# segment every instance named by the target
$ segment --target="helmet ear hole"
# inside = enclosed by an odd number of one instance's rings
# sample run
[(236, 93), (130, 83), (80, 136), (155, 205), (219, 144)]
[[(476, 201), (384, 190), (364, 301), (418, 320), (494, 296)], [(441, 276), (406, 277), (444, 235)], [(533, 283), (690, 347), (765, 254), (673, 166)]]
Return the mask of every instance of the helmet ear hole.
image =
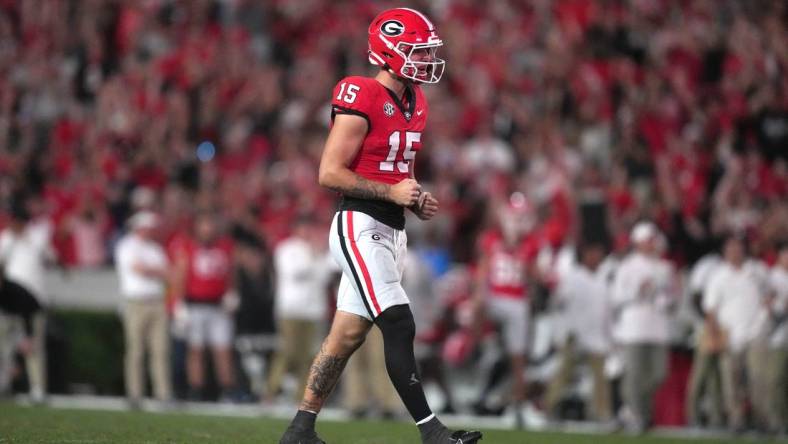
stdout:
[(384, 52), (386, 51), (382, 52), (382, 54), (386, 57), (392, 59), (390, 58), (394, 58), (394, 55), (388, 52)]

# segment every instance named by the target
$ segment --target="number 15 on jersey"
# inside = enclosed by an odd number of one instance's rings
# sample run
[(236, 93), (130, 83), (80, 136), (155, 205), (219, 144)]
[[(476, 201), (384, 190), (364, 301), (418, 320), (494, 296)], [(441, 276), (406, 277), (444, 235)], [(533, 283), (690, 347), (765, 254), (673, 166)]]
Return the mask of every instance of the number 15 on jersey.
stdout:
[(397, 161), (397, 156), (402, 145), (401, 141), (403, 132), (399, 131), (393, 131), (389, 138), (389, 152), (385, 161), (380, 162), (380, 170), (394, 172), (395, 163), (399, 172), (404, 173), (408, 173), (410, 164), (415, 158), (414, 143), (420, 143), (421, 133), (417, 132), (405, 131), (404, 134), (405, 143), (401, 161)]

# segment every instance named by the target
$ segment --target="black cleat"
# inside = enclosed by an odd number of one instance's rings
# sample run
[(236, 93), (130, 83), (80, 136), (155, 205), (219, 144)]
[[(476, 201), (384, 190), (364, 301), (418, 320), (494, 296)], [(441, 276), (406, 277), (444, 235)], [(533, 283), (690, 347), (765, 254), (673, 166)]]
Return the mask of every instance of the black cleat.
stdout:
[(432, 434), (428, 437), (423, 439), (423, 444), (476, 444), (482, 437), (482, 433), (478, 431), (467, 431), (461, 430), (453, 432), (445, 428), (437, 433)]
[(314, 430), (307, 430), (290, 425), (280, 440), (278, 444), (327, 444), (319, 438)]
[(482, 439), (482, 433), (478, 431), (467, 431), (462, 430), (453, 432), (449, 438), (448, 442), (451, 444), (472, 444), (476, 443)]

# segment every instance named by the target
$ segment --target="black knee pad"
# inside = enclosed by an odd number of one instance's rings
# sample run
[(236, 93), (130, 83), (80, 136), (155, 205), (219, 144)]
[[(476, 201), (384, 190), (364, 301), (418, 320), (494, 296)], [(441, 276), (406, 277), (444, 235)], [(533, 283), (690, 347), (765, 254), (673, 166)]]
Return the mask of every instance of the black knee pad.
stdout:
[(389, 308), (384, 311), (375, 319), (375, 323), (381, 331), (385, 339), (404, 340), (412, 343), (415, 337), (415, 321), (412, 313), (408, 305), (398, 305)]

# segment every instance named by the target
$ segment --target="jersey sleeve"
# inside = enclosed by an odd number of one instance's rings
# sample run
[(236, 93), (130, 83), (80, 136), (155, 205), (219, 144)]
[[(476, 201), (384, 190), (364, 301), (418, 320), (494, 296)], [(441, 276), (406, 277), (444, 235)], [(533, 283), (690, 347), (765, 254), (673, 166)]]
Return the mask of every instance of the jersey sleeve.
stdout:
[(369, 124), (370, 120), (371, 108), (375, 92), (366, 78), (354, 76), (344, 78), (337, 83), (333, 90), (331, 105), (332, 109), (331, 114), (331, 118), (332, 124), (337, 114), (350, 114), (357, 115), (366, 119)]

